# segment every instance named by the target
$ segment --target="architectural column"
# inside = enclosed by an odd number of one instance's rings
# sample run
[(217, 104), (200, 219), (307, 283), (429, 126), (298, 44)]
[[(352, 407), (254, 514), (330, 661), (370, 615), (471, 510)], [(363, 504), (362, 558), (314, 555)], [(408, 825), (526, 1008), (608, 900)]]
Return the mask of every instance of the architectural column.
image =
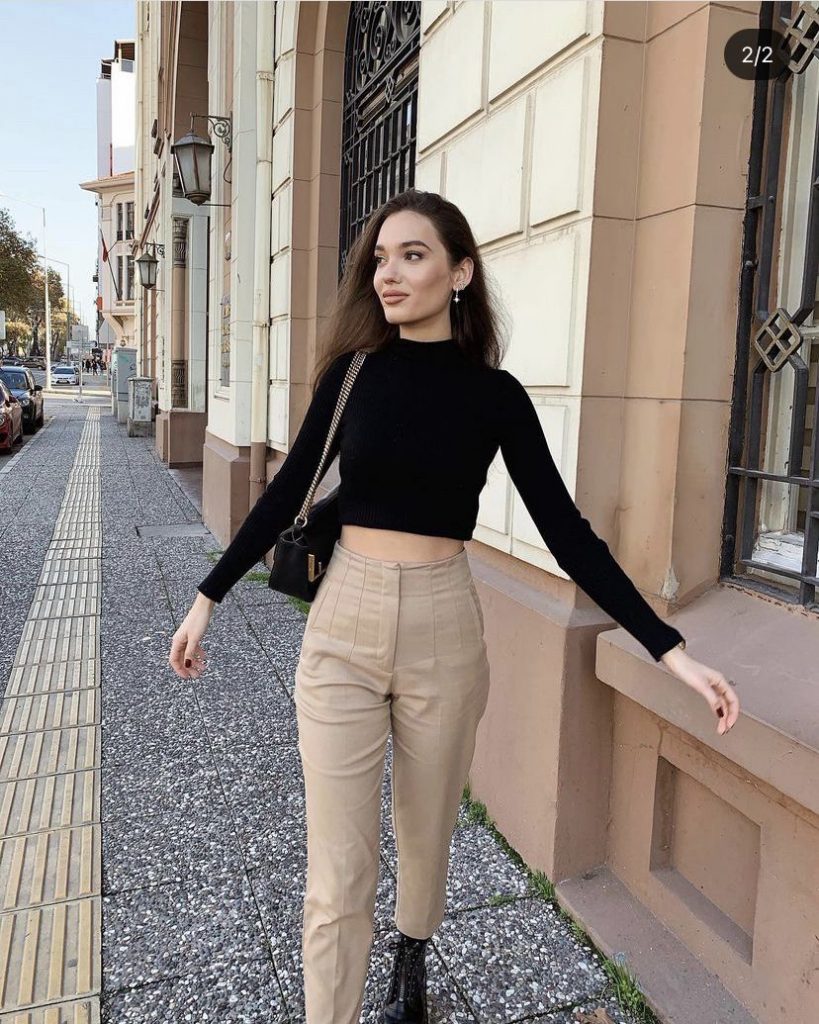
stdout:
[(188, 223), (187, 218), (175, 217), (173, 221), (172, 317), (171, 366), (171, 408), (187, 408), (188, 402), (186, 344), (186, 289), (187, 239)]
[(149, 340), (149, 358), (148, 375), (152, 377), (154, 381), (154, 392), (156, 389), (158, 381), (157, 358), (157, 347), (156, 343), (157, 337), (156, 323), (157, 315), (157, 306), (155, 289), (151, 289), (149, 295), (149, 309), (148, 318)]

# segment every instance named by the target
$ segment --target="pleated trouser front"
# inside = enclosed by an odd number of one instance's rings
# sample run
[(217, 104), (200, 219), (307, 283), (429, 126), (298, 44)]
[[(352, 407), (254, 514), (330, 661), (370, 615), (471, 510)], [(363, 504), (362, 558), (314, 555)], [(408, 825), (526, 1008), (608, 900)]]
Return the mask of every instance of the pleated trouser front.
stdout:
[(465, 550), (443, 560), (415, 563), (377, 559), (347, 550), (338, 543), (309, 613), (295, 678), (298, 741), (305, 782), (307, 829), (307, 871), (302, 940), (306, 1024), (359, 1024), (372, 940), (377, 881), (385, 746), (393, 731), (392, 819), (398, 855), (395, 925), (408, 936), (427, 939), (444, 917), (450, 842), (473, 754), (477, 727), (486, 707), (490, 682), (482, 611)]

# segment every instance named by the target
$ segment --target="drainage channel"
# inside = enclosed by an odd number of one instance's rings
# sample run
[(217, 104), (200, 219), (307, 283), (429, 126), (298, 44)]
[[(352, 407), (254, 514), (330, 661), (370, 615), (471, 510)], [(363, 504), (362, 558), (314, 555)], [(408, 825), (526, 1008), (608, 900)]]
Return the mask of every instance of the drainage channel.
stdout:
[(99, 623), (101, 567), (100, 476), (99, 462), (100, 408), (90, 405), (61, 506), (0, 709), (0, 1024), (98, 1024), (100, 1017), (101, 953), (100, 697)]

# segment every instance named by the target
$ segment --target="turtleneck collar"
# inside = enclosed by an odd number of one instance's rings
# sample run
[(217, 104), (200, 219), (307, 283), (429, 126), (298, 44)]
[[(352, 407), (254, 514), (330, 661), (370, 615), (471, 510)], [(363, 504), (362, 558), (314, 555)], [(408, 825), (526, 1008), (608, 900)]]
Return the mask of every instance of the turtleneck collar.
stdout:
[(453, 338), (429, 341), (422, 341), (400, 338), (391, 340), (389, 347), (397, 351), (414, 355), (433, 355), (456, 352), (460, 350), (458, 344)]

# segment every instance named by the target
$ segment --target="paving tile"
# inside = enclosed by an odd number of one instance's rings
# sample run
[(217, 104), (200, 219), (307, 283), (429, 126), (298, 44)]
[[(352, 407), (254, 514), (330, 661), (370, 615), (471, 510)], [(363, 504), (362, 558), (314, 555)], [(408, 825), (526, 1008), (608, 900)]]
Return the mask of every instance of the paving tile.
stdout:
[(117, 957), (106, 961), (103, 991), (109, 992), (154, 981), (173, 978), (208, 966), (224, 968), (229, 963), (268, 958), (269, 949), (250, 885), (246, 877), (200, 883), (188, 878), (184, 883), (168, 883), (102, 897), (107, 942)]
[(57, 773), (80, 771), (93, 768), (99, 763), (99, 750), (100, 734), (99, 727), (95, 725), (22, 734), (0, 735), (0, 782)]
[(4, 696), (12, 697), (88, 688), (99, 686), (100, 676), (100, 664), (97, 658), (82, 661), (70, 660), (55, 662), (43, 662), (16, 666), (12, 669)]
[(289, 1020), (272, 961), (268, 959), (224, 963), (193, 973), (187, 973), (167, 980), (118, 991), (106, 996), (102, 1004), (102, 1024), (176, 1024), (187, 1021), (204, 1024), (284, 1024)]
[(99, 894), (101, 882), (100, 843), (99, 825), (86, 824), (81, 826), (44, 831), (0, 840), (0, 913), (52, 903), (89, 897)]
[(228, 875), (240, 875), (244, 869), (243, 852), (236, 835), (234, 823), (227, 807), (213, 800), (183, 811), (173, 810), (163, 815), (151, 815), (120, 818), (107, 822), (102, 836), (103, 864), (102, 890), (105, 895), (130, 889), (192, 879), (203, 881)]
[(100, 897), (84, 899), (41, 906), (0, 914), (0, 1005), (5, 1012), (54, 1001), (62, 1001), (98, 993), (100, 988)]
[(100, 1003), (97, 996), (68, 1002), (52, 1003), (47, 1006), (26, 1010), (16, 1011), (6, 1014), (0, 1012), (0, 1024), (100, 1024)]
[(99, 770), (88, 770), (0, 782), (0, 835), (7, 837), (23, 833), (90, 823), (99, 820), (100, 794)]
[(551, 904), (539, 898), (527, 898), (499, 906), (469, 911), (445, 919), (432, 938), (451, 974), (481, 1019), (496, 1021), (515, 1021), (525, 1017), (552, 1012), (566, 1006), (597, 995), (604, 990), (607, 980), (597, 953), (577, 942), (567, 923)]
[(53, 693), (19, 696), (7, 695), (0, 709), (0, 734), (27, 732), (98, 724), (100, 719), (99, 706), (99, 688), (90, 687), (76, 690), (59, 690)]
[(139, 763), (119, 764), (101, 769), (101, 795), (102, 821), (108, 821), (118, 818), (168, 813), (176, 808), (183, 810), (200, 799), (221, 800), (220, 779), (215, 769), (209, 764), (182, 757), (150, 757)]

